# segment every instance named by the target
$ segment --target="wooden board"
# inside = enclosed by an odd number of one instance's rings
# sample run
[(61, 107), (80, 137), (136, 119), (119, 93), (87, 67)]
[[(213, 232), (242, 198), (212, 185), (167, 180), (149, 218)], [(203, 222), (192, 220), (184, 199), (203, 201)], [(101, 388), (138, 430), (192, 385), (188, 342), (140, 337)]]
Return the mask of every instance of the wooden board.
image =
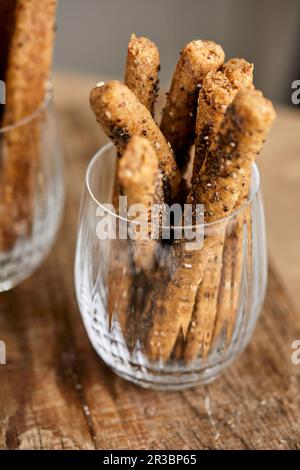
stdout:
[(253, 339), (246, 351), (224, 374), (212, 384), (183, 392), (165, 394), (140, 389), (116, 377), (102, 362), (91, 347), (84, 330), (76, 302), (73, 281), (73, 266), (78, 208), (85, 169), (91, 156), (103, 140), (88, 108), (86, 93), (93, 80), (70, 79), (58, 80), (57, 101), (62, 133), (66, 151), (66, 172), (67, 200), (64, 221), (54, 250), (36, 274), (12, 291), (0, 295), (0, 338), (7, 344), (7, 365), (0, 365), (0, 449), (257, 449), (300, 449), (300, 366), (293, 365), (291, 359), (293, 341), (300, 338), (300, 324), (295, 299), (287, 295), (286, 279), (282, 282), (276, 269), (271, 268), (266, 302)]

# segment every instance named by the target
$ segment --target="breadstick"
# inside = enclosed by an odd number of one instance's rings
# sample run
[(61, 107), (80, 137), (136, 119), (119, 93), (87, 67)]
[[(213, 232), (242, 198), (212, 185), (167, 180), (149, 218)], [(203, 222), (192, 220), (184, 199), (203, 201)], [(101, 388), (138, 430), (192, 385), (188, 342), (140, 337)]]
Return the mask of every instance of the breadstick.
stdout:
[[(45, 96), (46, 82), (48, 78), (52, 56), (56, 4), (56, 0), (16, 0), (14, 24), (6, 67), (5, 79), (6, 83), (6, 105), (3, 120), (3, 126), (11, 125), (34, 112), (42, 103)], [(19, 234), (30, 234), (33, 205), (34, 178), (36, 162), (39, 156), (40, 123), (38, 118), (27, 124), (5, 133), (3, 139), (4, 157), (2, 172), (3, 199), (2, 210), (5, 214), (5, 227), (0, 220), (0, 250), (12, 248), (15, 239)]]
[[(249, 215), (247, 206), (242, 212), (236, 215), (227, 228), (224, 245), (222, 275), (219, 293), (217, 314), (215, 327), (213, 335), (215, 341), (217, 341), (222, 331), (226, 332), (227, 345), (230, 342), (236, 319), (239, 297), (239, 288), (241, 280), (243, 265), (243, 237), (244, 239), (243, 228), (244, 223), (246, 221), (249, 239), (248, 242), (248, 247), (251, 246), (251, 209)], [(251, 165), (246, 171), (242, 181), (240, 194), (234, 209), (238, 210), (245, 203), (249, 195), (251, 179)]]
[[(240, 189), (251, 164), (260, 150), (275, 117), (275, 113), (271, 102), (265, 99), (261, 92), (249, 88), (241, 90), (227, 110), (219, 132), (204, 164), (202, 184), (194, 193), (204, 204), (205, 219), (210, 221), (222, 218), (233, 210), (240, 195)], [(186, 361), (191, 361), (197, 357), (200, 345), (193, 341), (188, 333), (185, 355)], [(201, 303), (198, 309), (198, 317), (193, 317), (192, 339), (196, 335), (201, 333)], [(224, 239), (219, 242), (224, 243)]]
[[(158, 89), (159, 53), (154, 43), (145, 38), (138, 38), (132, 34), (128, 47), (125, 75), (125, 83), (153, 115), (155, 102)], [(125, 263), (123, 259), (119, 267), (117, 251), (129, 248), (124, 246), (116, 246), (116, 241), (112, 247), (111, 264), (108, 281), (109, 293), (109, 306), (110, 319), (114, 311), (129, 349), (133, 348), (135, 340), (135, 311), (137, 307), (132, 291), (133, 281), (136, 273), (133, 267), (130, 253)], [(141, 138), (141, 149), (138, 141), (127, 148), (121, 161), (117, 162), (117, 170), (114, 187), (114, 205), (118, 203), (117, 199), (120, 194), (120, 183), (123, 182), (123, 189), (130, 205), (138, 202), (140, 188), (126, 176), (132, 170), (132, 176), (137, 177), (134, 172), (137, 168), (137, 161), (141, 160), (142, 156), (140, 152), (148, 142), (148, 153), (156, 156), (147, 140)], [(136, 269), (149, 268), (153, 264), (155, 243), (151, 240), (136, 241), (133, 254)], [(144, 254), (138, 252), (144, 248), (143, 243), (149, 242)], [(150, 172), (156, 168), (150, 166)], [(142, 174), (142, 178), (150, 175)], [(153, 159), (154, 167), (157, 160)], [(116, 273), (120, 274), (116, 278)], [(142, 256), (147, 253), (146, 257)]]
[(168, 283), (165, 291), (156, 301), (152, 318), (152, 323), (149, 329), (146, 342), (146, 352), (150, 360), (155, 361), (160, 360), (165, 362), (169, 359), (177, 338), (178, 334), (181, 328), (185, 339), (187, 334), (199, 283), (203, 276), (210, 252), (215, 249), (218, 244), (218, 240), (222, 238), (222, 234), (205, 239), (203, 248), (195, 251), (187, 251), (184, 247), (184, 243), (180, 243), (181, 259), (178, 251), (174, 256), (179, 261), (176, 269)]
[(226, 337), (228, 331), (227, 326), (228, 326), (231, 308), (232, 281), (233, 267), (233, 256), (235, 244), (233, 240), (232, 233), (228, 233), (228, 226), (227, 229), (224, 242), (223, 256), (223, 260), (221, 272), (221, 276), (218, 295), (217, 311), (214, 328), (212, 342), (219, 340), (221, 334), (223, 330)]
[(221, 273), (223, 249), (223, 240), (220, 232), (220, 238), (219, 243), (212, 244), (212, 250), (209, 254), (202, 281), (200, 283), (197, 293), (194, 310), (190, 326), (188, 331), (187, 340), (184, 356), (186, 362), (191, 362), (196, 358), (195, 351), (202, 356), (206, 356), (210, 348), (214, 327), (218, 296)]
[[(120, 326), (124, 338), (129, 349), (133, 348), (137, 337), (138, 323), (142, 320), (136, 316), (144, 314), (139, 293), (134, 295), (141, 286), (145, 294), (145, 279), (140, 275), (141, 271), (148, 273), (153, 266), (155, 258), (156, 241), (149, 238), (144, 237), (135, 231), (137, 238), (133, 240), (112, 240), (111, 245), (110, 266), (108, 278), (108, 308), (111, 322), (113, 314)], [(117, 207), (119, 194), (127, 197), (128, 208), (134, 204), (142, 204), (148, 210), (146, 220), (142, 219), (144, 214), (131, 220), (133, 224), (136, 220), (141, 224), (151, 222), (151, 205), (158, 202), (158, 195), (162, 195), (162, 189), (160, 182), (157, 156), (148, 140), (144, 138), (135, 136), (130, 141), (121, 157), (117, 162), (116, 183), (114, 189), (113, 204)]]
[(133, 244), (134, 246), (134, 259), (137, 272), (141, 270), (148, 272), (153, 268), (157, 243), (156, 239), (151, 239), (151, 209), (153, 204), (161, 204), (163, 201), (162, 188), (157, 155), (147, 138), (137, 137), (132, 138), (118, 164), (118, 178), (122, 186), (123, 193), (127, 198), (128, 208), (134, 204), (142, 204), (147, 210), (147, 214), (138, 215), (132, 220), (147, 226), (147, 234), (135, 231), (137, 237)]
[(244, 213), (240, 213), (236, 216), (237, 218), (231, 239), (232, 263), (231, 287), (230, 308), (229, 315), (227, 323), (227, 344), (230, 344), (236, 323), (238, 306), (240, 295), (240, 286), (242, 274), (243, 266), (243, 252), (244, 232)]
[[(135, 312), (133, 301), (133, 284), (134, 268), (131, 244), (126, 238), (125, 240), (118, 238), (110, 240), (109, 264), (107, 280), (109, 323), (109, 327), (113, 327), (113, 317), (120, 327), (124, 339), (129, 349), (133, 349), (133, 319)], [(116, 168), (114, 184), (112, 190), (112, 203), (117, 215), (119, 213), (119, 198), (122, 194), (120, 182), (118, 178), (118, 168), (119, 160), (117, 159), (116, 164)], [(117, 222), (122, 223), (117, 218)]]
[(9, 51), (9, 55), (6, 74), (6, 104), (4, 125), (13, 124), (22, 118), (29, 115), (37, 109), (44, 99), (52, 58), (56, 5), (56, 0), (16, 0), (15, 24)]
[(143, 37), (138, 38), (135, 34), (132, 34), (128, 45), (128, 49), (125, 73), (124, 82), (132, 92), (134, 92), (137, 97), (140, 101), (150, 112), (153, 117), (154, 115), (154, 107), (159, 89), (159, 83), (158, 74), (160, 67), (160, 57), (159, 52), (155, 44), (147, 38)]
[(164, 198), (167, 203), (174, 200), (178, 192), (181, 179), (180, 173), (177, 168), (173, 153), (149, 112), (139, 101), (133, 92), (125, 85), (118, 81), (112, 81), (93, 89), (90, 96), (90, 101), (91, 107), (104, 131), (112, 140), (121, 155), (132, 136), (143, 136), (147, 138), (152, 145), (158, 157), (160, 169), (162, 173), (163, 181)]
[[(230, 342), (236, 321), (239, 306), (240, 288), (241, 281), (244, 262), (244, 255), (243, 248), (245, 235), (244, 232), (244, 226), (247, 233), (247, 270), (251, 270), (252, 258), (252, 222), (251, 205), (249, 205), (236, 215), (235, 225), (233, 229), (233, 240), (234, 244), (231, 283), (231, 305), (227, 329), (227, 341)], [(245, 176), (241, 193), (236, 205), (236, 209), (241, 208), (246, 202), (249, 195), (251, 182), (251, 168), (249, 168)]]
[(193, 41), (186, 45), (181, 54), (175, 70), (169, 93), (168, 92), (166, 104), (163, 112), (161, 124), (161, 129), (167, 140), (173, 148), (178, 166), (184, 171), (188, 160), (188, 151), (194, 140), (194, 135), (197, 107), (197, 102), (198, 94), (204, 78), (208, 72), (219, 69), (224, 60), (224, 51), (220, 46), (211, 41)]
[(215, 136), (220, 126), (226, 110), (240, 89), (250, 86), (253, 81), (253, 65), (248, 63), (243, 59), (231, 59), (218, 71), (209, 72), (204, 79), (199, 93), (198, 102), (195, 134), (195, 154), (193, 170), (193, 180), (192, 184), (196, 185), (200, 184), (201, 176), (201, 169), (204, 161)]
[(264, 98), (261, 92), (248, 88), (240, 91), (227, 111), (220, 130), (209, 152), (208, 157), (204, 165), (202, 184), (194, 192), (195, 201), (201, 201), (205, 207), (204, 211), (206, 220), (215, 220), (230, 213), (238, 199), (242, 182), (252, 162), (261, 149), (264, 140), (275, 117), (275, 113), (271, 102)]
[(129, 240), (124, 240), (116, 239), (111, 241), (109, 260), (109, 266), (107, 283), (108, 287), (108, 301), (109, 325), (113, 326), (113, 319), (115, 319), (119, 325), (125, 341), (129, 349), (133, 349), (133, 336), (135, 307), (133, 303), (133, 284), (134, 268), (132, 260), (132, 255)]
[[(200, 188), (202, 180), (202, 166), (207, 157), (210, 148), (219, 129), (226, 110), (240, 89), (248, 87), (252, 84), (253, 78), (253, 66), (243, 59), (230, 59), (221, 69), (221, 71), (208, 73), (204, 80), (199, 94), (198, 103), (198, 109), (196, 125), (196, 133), (195, 154), (192, 183), (192, 188)], [(210, 257), (208, 265), (199, 288), (199, 292), (197, 296), (194, 315), (197, 319), (201, 314), (202, 318), (199, 321), (199, 329), (204, 341), (202, 354), (206, 355), (209, 351), (213, 328), (217, 312), (217, 303), (221, 274), (222, 262), (218, 262), (223, 253), (221, 252), (215, 256), (216, 262), (215, 270), (213, 267), (214, 260)], [(230, 303), (225, 297), (225, 290), (222, 296), (222, 300), (225, 305)], [(195, 343), (199, 342), (196, 333), (194, 339)]]

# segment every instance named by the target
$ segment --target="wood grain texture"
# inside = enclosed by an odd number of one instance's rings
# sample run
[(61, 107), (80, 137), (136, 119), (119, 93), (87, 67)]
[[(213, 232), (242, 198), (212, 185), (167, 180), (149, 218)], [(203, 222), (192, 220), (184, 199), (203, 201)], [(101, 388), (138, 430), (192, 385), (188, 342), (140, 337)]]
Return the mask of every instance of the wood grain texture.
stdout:
[[(88, 92), (95, 81), (66, 78), (58, 81), (56, 100), (66, 152), (67, 205), (63, 225), (54, 249), (48, 259), (35, 275), (11, 292), (0, 295), (0, 338), (7, 344), (7, 365), (0, 365), (0, 449), (230, 449), (300, 449), (300, 365), (293, 366), (291, 360), (291, 343), (300, 337), (299, 312), (296, 307), (295, 296), (290, 300), (285, 287), (289, 280), (285, 276), (283, 284), (277, 270), (270, 269), (269, 283), (265, 306), (252, 340), (246, 351), (227, 371), (212, 384), (183, 392), (165, 394), (140, 389), (115, 376), (100, 360), (90, 345), (82, 324), (76, 302), (73, 281), (73, 262), (79, 199), (86, 166), (91, 156), (104, 140), (88, 108)], [(276, 252), (272, 252), (276, 266), (281, 264)]]

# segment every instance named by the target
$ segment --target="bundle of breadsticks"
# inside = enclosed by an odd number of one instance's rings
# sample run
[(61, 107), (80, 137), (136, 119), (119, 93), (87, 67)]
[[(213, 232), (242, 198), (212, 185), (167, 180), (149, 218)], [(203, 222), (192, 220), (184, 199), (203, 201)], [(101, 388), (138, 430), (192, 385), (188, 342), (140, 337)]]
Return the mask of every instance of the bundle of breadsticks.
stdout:
[[(188, 364), (206, 356), (222, 334), (230, 342), (236, 321), (243, 264), (243, 233), (246, 226), (251, 244), (251, 209), (246, 206), (245, 210), (238, 211), (247, 201), (250, 189), (252, 164), (260, 151), (275, 117), (273, 106), (253, 85), (253, 65), (242, 59), (231, 59), (226, 62), (222, 47), (211, 41), (195, 40), (186, 45), (180, 54), (159, 126), (154, 121), (154, 104), (157, 96), (160, 61), (158, 49), (149, 39), (132, 35), (129, 42), (124, 82), (116, 81), (101, 83), (90, 92), (90, 104), (98, 122), (117, 148), (118, 154), (113, 198), (116, 203), (119, 194), (127, 196), (129, 204), (142, 203), (149, 209), (142, 219), (151, 227), (151, 207), (155, 203), (203, 204), (206, 227), (202, 248), (187, 251), (184, 239), (168, 242), (138, 236), (127, 245), (127, 254), (120, 257), (123, 241), (113, 241), (108, 274), (108, 306), (110, 317), (117, 319), (129, 348), (139, 347), (150, 361), (164, 363), (176, 359)], [(237, 212), (233, 219), (226, 216)], [(248, 254), (251, 263), (251, 248)]]
[[(11, 129), (0, 134), (0, 252), (8, 251), (13, 248), (19, 236), (25, 236), (30, 235), (32, 228), (34, 205), (34, 192), (37, 162), (40, 157), (40, 137), (42, 116), (38, 114), (35, 118), (28, 118), (42, 106), (45, 96), (52, 56), (55, 22), (56, 0), (1, 0), (0, 5), (0, 79), (5, 83), (6, 91), (6, 104), (0, 107), (0, 128), (5, 129)], [(23, 119), (29, 120), (26, 124), (21, 125)]]

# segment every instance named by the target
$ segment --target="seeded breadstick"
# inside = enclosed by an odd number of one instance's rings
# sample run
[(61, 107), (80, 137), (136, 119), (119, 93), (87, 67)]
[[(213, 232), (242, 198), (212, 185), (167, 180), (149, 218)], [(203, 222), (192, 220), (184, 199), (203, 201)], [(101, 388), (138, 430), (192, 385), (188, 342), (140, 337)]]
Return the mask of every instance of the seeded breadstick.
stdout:
[(134, 309), (133, 300), (133, 281), (134, 269), (132, 261), (132, 256), (130, 244), (128, 240), (114, 239), (116, 240), (111, 240), (109, 266), (107, 285), (108, 285), (108, 301), (109, 323), (111, 326), (113, 318), (117, 320), (126, 343), (129, 349), (133, 348)]
[(155, 44), (147, 38), (143, 37), (138, 38), (135, 34), (132, 34), (128, 45), (128, 49), (125, 74), (124, 82), (132, 92), (134, 92), (140, 101), (150, 112), (153, 117), (154, 115), (154, 106), (158, 94), (159, 86), (158, 74), (160, 66), (160, 59), (159, 52)]
[(112, 81), (93, 89), (90, 96), (90, 103), (98, 121), (106, 134), (110, 137), (117, 148), (119, 153), (122, 154), (131, 137), (136, 136), (143, 136), (147, 138), (152, 145), (157, 155), (163, 179), (164, 198), (167, 203), (175, 199), (179, 188), (181, 177), (176, 165), (173, 153), (149, 112), (139, 101), (133, 92), (125, 85), (118, 81)]
[(184, 171), (188, 158), (188, 151), (194, 140), (194, 135), (197, 107), (197, 102), (198, 94), (204, 78), (208, 72), (219, 69), (224, 60), (224, 51), (220, 46), (211, 41), (193, 41), (186, 45), (181, 54), (175, 70), (169, 94), (167, 96), (167, 101), (163, 112), (161, 124), (161, 129), (167, 140), (171, 145), (175, 154), (178, 166)]
[[(153, 280), (154, 269), (156, 258), (157, 240), (151, 238), (152, 234), (155, 238), (158, 234), (153, 232), (154, 225), (151, 226), (151, 217), (153, 204), (163, 204), (163, 194), (161, 177), (157, 155), (149, 141), (144, 137), (134, 136), (130, 141), (118, 163), (118, 179), (120, 183), (123, 195), (127, 196), (128, 209), (132, 209), (135, 204), (142, 205), (142, 212), (137, 214), (133, 213), (130, 217), (132, 221), (132, 228), (135, 236), (131, 246), (132, 246), (134, 264), (134, 273), (131, 280), (135, 290), (135, 295), (132, 304), (134, 315), (131, 315), (131, 325), (130, 330), (132, 347), (138, 338), (142, 339), (144, 335), (144, 327), (147, 323), (147, 318), (152, 299), (152, 289), (147, 290), (147, 286), (150, 286)], [(138, 226), (134, 227), (134, 222), (138, 222)], [(142, 231), (137, 230), (142, 227)]]
[[(246, 229), (247, 235), (247, 259), (248, 269), (251, 269), (252, 259), (252, 221), (251, 206), (249, 205), (236, 215), (236, 221), (232, 236), (234, 245), (232, 248), (233, 252), (233, 256), (231, 282), (232, 289), (231, 290), (231, 305), (230, 314), (228, 322), (227, 339), (229, 343), (233, 332), (237, 314), (240, 294), (240, 286), (242, 275), (244, 261), (244, 255), (243, 248), (245, 235), (244, 228)], [(250, 191), (251, 177), (251, 168), (249, 168), (245, 176), (242, 189), (235, 208), (239, 209), (244, 204), (246, 203)]]
[(215, 220), (225, 215), (232, 210), (239, 197), (241, 184), (252, 162), (261, 149), (264, 140), (275, 117), (275, 113), (271, 102), (264, 98), (261, 92), (248, 88), (240, 91), (227, 111), (219, 133), (209, 152), (208, 157), (204, 165), (202, 184), (195, 191), (194, 199), (202, 202), (205, 207), (205, 220)]
[(15, 25), (9, 50), (9, 55), (6, 74), (6, 104), (4, 125), (12, 124), (35, 111), (42, 102), (44, 98), (46, 89), (46, 82), (48, 79), (52, 56), (55, 20), (56, 0), (16, 0)]
[(156, 301), (152, 318), (152, 323), (149, 329), (146, 342), (146, 352), (150, 360), (155, 361), (159, 360), (165, 362), (169, 359), (177, 339), (180, 329), (185, 339), (186, 337), (190, 321), (192, 317), (193, 308), (200, 280), (202, 279), (211, 251), (216, 249), (217, 244), (223, 242), (223, 234), (215, 234), (212, 237), (205, 239), (203, 248), (193, 251), (186, 251), (184, 243), (180, 243), (181, 260), (178, 251), (174, 256), (179, 260), (177, 268), (171, 277), (165, 291)]
[[(222, 273), (219, 294), (216, 322), (213, 337), (217, 341), (222, 331), (226, 331), (226, 335), (227, 343), (229, 344), (236, 320), (240, 290), (240, 285), (243, 266), (243, 238), (244, 240), (243, 226), (246, 221), (250, 239), (247, 244), (251, 246), (251, 213), (249, 218), (247, 206), (244, 210), (236, 215), (227, 228), (224, 245)], [(249, 168), (243, 179), (239, 197), (235, 206), (236, 211), (246, 202), (250, 190), (251, 174), (251, 168)]]
[(253, 66), (243, 59), (231, 59), (224, 65), (220, 71), (213, 71), (208, 73), (204, 79), (201, 89), (199, 93), (198, 101), (195, 136), (195, 154), (193, 172), (193, 178), (194, 184), (198, 185), (201, 177), (200, 173), (202, 165), (206, 157), (215, 136), (220, 126), (226, 110), (240, 89), (250, 86), (253, 80)]
[[(240, 184), (246, 167), (252, 162), (259, 151), (274, 118), (274, 111), (271, 103), (263, 97), (261, 93), (254, 90), (249, 89), (240, 91), (226, 113), (221, 127), (209, 153), (203, 178), (203, 186), (202, 191), (194, 191), (195, 203), (204, 203), (204, 210), (205, 222), (212, 222), (227, 215), (233, 209), (238, 197)], [(203, 249), (189, 252), (183, 250), (182, 261), (173, 275), (167, 287), (165, 298), (157, 303), (157, 310), (153, 315), (153, 323), (148, 336), (149, 357), (153, 360), (167, 360), (174, 346), (180, 326), (186, 324), (191, 318), (198, 286), (202, 278), (210, 253), (217, 249), (218, 245), (223, 245), (225, 225), (221, 223), (213, 228), (211, 232), (206, 234)], [(191, 353), (187, 353), (190, 357), (197, 354), (198, 350)], [(189, 348), (188, 334), (186, 348)]]
[[(31, 114), (42, 104), (45, 94), (52, 56), (56, 4), (56, 0), (16, 0), (16, 6), (14, 20), (14, 27), (11, 38), (5, 76), (6, 88), (6, 104), (2, 126), (10, 125)], [(33, 206), (34, 174), (36, 162), (39, 156), (39, 122), (37, 118), (30, 123), (5, 134), (3, 139), (4, 157), (2, 172), (3, 210), (6, 214), (0, 222), (0, 250), (11, 248), (15, 238), (20, 234), (26, 234), (30, 233)], [(5, 220), (5, 226), (1, 222)]]
[(193, 362), (196, 358), (195, 351), (202, 356), (206, 356), (209, 351), (212, 339), (216, 314), (218, 296), (221, 274), (223, 247), (223, 241), (221, 236), (219, 242), (213, 244), (211, 254), (210, 252), (201, 283), (200, 284), (198, 290), (191, 322), (188, 333), (187, 340), (187, 344), (185, 349), (184, 356), (186, 362)]
[[(227, 323), (227, 343), (229, 344), (231, 340), (233, 334), (237, 319), (237, 314), (238, 306), (240, 295), (240, 285), (242, 276), (243, 264), (244, 260), (243, 259), (244, 229), (244, 225), (245, 221), (243, 211), (237, 215), (236, 224), (232, 236), (231, 244), (232, 256), (232, 264), (231, 287), (230, 308), (229, 317)], [(251, 246), (251, 240), (250, 243)]]
[(122, 187), (124, 196), (127, 196), (127, 203), (129, 208), (134, 204), (139, 204), (143, 205), (147, 212), (136, 216), (132, 220), (144, 226), (144, 233), (140, 231), (134, 230), (136, 237), (134, 244), (134, 256), (135, 266), (137, 271), (143, 270), (148, 272), (152, 269), (155, 258), (155, 253), (157, 242), (155, 239), (151, 239), (151, 209), (153, 204), (161, 204), (163, 201), (161, 181), (157, 156), (149, 141), (145, 138), (135, 136), (132, 138), (118, 164), (118, 177)]
[(233, 238), (233, 234), (227, 231), (225, 237), (223, 253), (223, 261), (222, 266), (220, 283), (218, 295), (217, 314), (215, 320), (215, 325), (213, 333), (213, 340), (218, 341), (221, 333), (224, 328), (225, 335), (227, 335), (231, 306), (232, 284), (233, 265), (234, 263), (233, 258), (235, 245), (235, 241)]
[[(248, 88), (240, 91), (228, 109), (226, 113), (220, 129), (204, 164), (205, 168), (203, 172), (202, 185), (193, 194), (197, 197), (196, 201), (201, 200), (204, 204), (205, 222), (219, 219), (230, 213), (234, 208), (240, 196), (240, 189), (244, 178), (251, 164), (260, 150), (275, 117), (275, 113), (271, 102), (265, 99), (261, 92)], [(190, 331), (187, 337), (185, 356), (190, 360), (197, 357), (200, 345), (195, 341), (190, 341)], [(192, 337), (198, 332), (201, 336), (201, 316), (203, 312), (200, 304), (198, 309), (199, 317), (193, 319), (195, 325), (193, 325)], [(220, 266), (216, 266), (217, 278), (219, 275)], [(220, 243), (224, 242), (225, 231), (222, 239), (218, 239)]]
[[(201, 168), (208, 154), (211, 145), (219, 129), (226, 110), (240, 89), (250, 86), (253, 80), (253, 66), (243, 59), (232, 59), (222, 66), (221, 71), (208, 73), (204, 80), (199, 94), (198, 103), (198, 109), (196, 125), (196, 135), (195, 154), (192, 183), (192, 187), (198, 188), (202, 181), (202, 173)], [(202, 313), (201, 321), (197, 327), (203, 337), (203, 355), (207, 354), (209, 350), (212, 337), (212, 332), (217, 312), (217, 303), (222, 264), (222, 250), (215, 258), (216, 266), (213, 270), (213, 257), (210, 258), (200, 286), (193, 315), (197, 318)], [(196, 333), (193, 336), (195, 343), (199, 342)], [(223, 299), (226, 305), (226, 298)]]
[[(118, 238), (110, 240), (109, 266), (107, 279), (108, 293), (108, 301), (109, 325), (112, 326), (114, 317), (121, 329), (125, 342), (130, 350), (133, 346), (133, 319), (135, 311), (133, 303), (133, 282), (134, 268), (132, 251), (130, 241), (122, 239)], [(118, 165), (119, 161), (117, 158), (116, 165), (116, 172), (112, 195), (112, 203), (118, 215), (119, 213), (119, 198), (122, 194), (121, 187), (118, 177)], [(117, 219), (117, 223), (124, 223)]]

